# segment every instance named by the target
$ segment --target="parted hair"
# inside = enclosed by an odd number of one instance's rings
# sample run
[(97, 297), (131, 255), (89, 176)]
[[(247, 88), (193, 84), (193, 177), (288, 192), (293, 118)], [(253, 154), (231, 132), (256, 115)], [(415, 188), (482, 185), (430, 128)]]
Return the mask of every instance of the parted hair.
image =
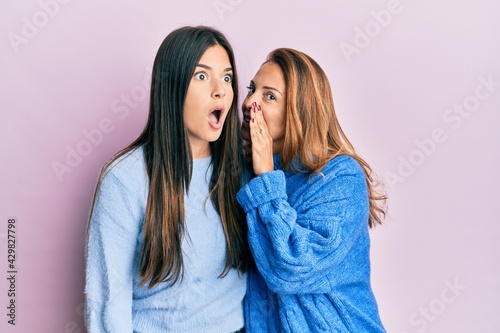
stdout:
[[(373, 227), (377, 224), (381, 224), (386, 212), (386, 195), (378, 189), (379, 185), (369, 164), (358, 155), (342, 129), (336, 116), (330, 83), (324, 71), (314, 59), (302, 52), (288, 48), (278, 48), (269, 54), (266, 61), (278, 65), (281, 69), (284, 77), (285, 85), (286, 113), (286, 124), (284, 144), (281, 154), (284, 169), (290, 169), (298, 172), (303, 171), (318, 173), (333, 158), (342, 154), (351, 156), (358, 161), (364, 171), (368, 188), (370, 208), (369, 219), (369, 226)], [(293, 170), (297, 168), (297, 163), (293, 162), (297, 158), (300, 165), (307, 170)]]
[(144, 242), (141, 254), (139, 271), (141, 278), (141, 285), (148, 283), (149, 288), (163, 281), (173, 285), (183, 276), (183, 264), (182, 243), (185, 229), (184, 224), (185, 213), (184, 204), (184, 195), (188, 192), (192, 173), (192, 154), (184, 122), (183, 113), (188, 87), (198, 62), (207, 49), (216, 45), (222, 46), (227, 52), (233, 72), (232, 88), (235, 94), (219, 139), (209, 144), (211, 152), (213, 171), (209, 184), (210, 196), (209, 200), (221, 217), (226, 243), (226, 258), (225, 267), (220, 276), (225, 276), (232, 267), (244, 272), (247, 268), (249, 256), (245, 215), (236, 200), (236, 194), (242, 184), (242, 170), (243, 162), (239, 120), (237, 105), (238, 88), (234, 54), (231, 45), (222, 33), (210, 27), (202, 26), (186, 26), (173, 31), (164, 40), (160, 46), (155, 58), (153, 67), (148, 120), (143, 131), (135, 141), (117, 154), (104, 166), (98, 181), (98, 188), (103, 174), (116, 159), (138, 147), (143, 146), (146, 167), (149, 179), (149, 188), (144, 225)]

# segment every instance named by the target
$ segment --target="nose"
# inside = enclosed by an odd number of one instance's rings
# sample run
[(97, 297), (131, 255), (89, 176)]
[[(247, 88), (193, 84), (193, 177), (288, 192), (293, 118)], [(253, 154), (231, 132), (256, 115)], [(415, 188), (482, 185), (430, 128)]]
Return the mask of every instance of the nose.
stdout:
[(252, 103), (257, 102), (255, 103), (259, 104), (255, 96), (255, 94), (253, 94), (249, 96), (247, 95), (244, 100), (242, 104), (242, 107), (243, 111), (251, 109)]
[(218, 81), (219, 80), (215, 80), (214, 86), (212, 92), (212, 97), (215, 98), (221, 98), (225, 96), (226, 94), (226, 92), (223, 83)]

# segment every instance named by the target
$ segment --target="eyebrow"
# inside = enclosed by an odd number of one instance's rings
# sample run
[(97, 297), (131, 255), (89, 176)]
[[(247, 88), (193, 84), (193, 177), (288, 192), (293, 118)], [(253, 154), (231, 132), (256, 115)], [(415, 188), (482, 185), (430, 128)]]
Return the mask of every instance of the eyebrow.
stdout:
[[(264, 86), (261, 88), (275, 91), (279, 93), (283, 96), (284, 96), (284, 93), (283, 93), (279, 90), (273, 87), (269, 86)], [(252, 80), (251, 79), (251, 84), (255, 86), (255, 82)]]
[[(214, 69), (210, 67), (210, 66), (199, 63), (198, 65), (197, 63), (197, 67), (201, 67), (204, 68), (208, 70), (212, 70)], [(224, 71), (225, 72), (233, 71), (233, 68), (231, 67), (227, 67), (229, 68), (225, 68)]]

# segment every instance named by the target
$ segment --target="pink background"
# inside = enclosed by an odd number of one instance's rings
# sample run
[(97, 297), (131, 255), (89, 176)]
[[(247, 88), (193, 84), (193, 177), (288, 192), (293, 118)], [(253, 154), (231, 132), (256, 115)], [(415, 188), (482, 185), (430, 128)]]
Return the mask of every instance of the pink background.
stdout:
[[(140, 134), (147, 115), (147, 86), (151, 64), (161, 41), (172, 30), (185, 24), (205, 24), (217, 27), (227, 35), (235, 49), (242, 91), (270, 50), (280, 46), (292, 47), (308, 53), (320, 63), (331, 80), (338, 115), (348, 136), (386, 184), (390, 200), (390, 213), (385, 225), (372, 230), (372, 282), (387, 332), (500, 332), (499, 300), (500, 292), (499, 200), (500, 130), (500, 3), (493, 0), (464, 1), (394, 0), (353, 2), (323, 1), (313, 4), (302, 1), (227, 0), (205, 1), (123, 1), (114, 3), (89, 0), (32, 0), (19, 2), (3, 0), (0, 12), (0, 132), (1, 158), (0, 167), (0, 331), (54, 333), (83, 332), (84, 242), (87, 219), (98, 172), (106, 160)], [(7, 219), (13, 217), (17, 220), (17, 326), (7, 325)]]

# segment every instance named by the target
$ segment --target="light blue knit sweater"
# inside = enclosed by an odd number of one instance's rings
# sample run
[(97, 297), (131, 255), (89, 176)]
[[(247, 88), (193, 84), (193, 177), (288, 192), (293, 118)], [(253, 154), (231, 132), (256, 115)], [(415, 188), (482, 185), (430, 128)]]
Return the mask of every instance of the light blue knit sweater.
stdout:
[(227, 333), (243, 328), (243, 300), (246, 288), (247, 274), (239, 274), (234, 268), (223, 278), (218, 278), (225, 266), (226, 244), (220, 218), (210, 201), (204, 202), (208, 196), (209, 180), (212, 172), (211, 157), (193, 161), (193, 171), (189, 194), (185, 196), (185, 237), (182, 244), (184, 263), (184, 279), (171, 287), (163, 283), (150, 289), (146, 286), (139, 287), (140, 278), (138, 274), (139, 262), (143, 241), (143, 225), (149, 184), (145, 166), (142, 147), (113, 163), (104, 176), (96, 198), (93, 214), (90, 221), (86, 263), (86, 309), (85, 320), (89, 333), (107, 332), (116, 333), (164, 333), (168, 332), (183, 333), (201, 332), (216, 333)]
[[(245, 310), (247, 332), (287, 332), (300, 333), (327, 332), (372, 333), (385, 332), (380, 320), (377, 306), (370, 284), (370, 273), (368, 219), (369, 207), (367, 188), (363, 170), (353, 158), (342, 155), (330, 161), (324, 168), (321, 176), (308, 173), (294, 173), (277, 170), (265, 173), (253, 179), (239, 191), (237, 198), (247, 214), (250, 246), (259, 271), (250, 271)], [(277, 158), (274, 169), (278, 169)]]

